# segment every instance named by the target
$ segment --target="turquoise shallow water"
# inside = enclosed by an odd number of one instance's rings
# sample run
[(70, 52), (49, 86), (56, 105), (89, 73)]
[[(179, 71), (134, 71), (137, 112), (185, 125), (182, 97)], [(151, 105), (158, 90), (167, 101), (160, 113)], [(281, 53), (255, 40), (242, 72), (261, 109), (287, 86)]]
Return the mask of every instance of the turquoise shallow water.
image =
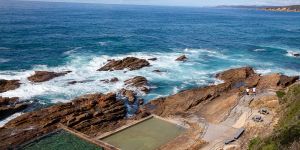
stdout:
[[(49, 103), (66, 102), (75, 97), (87, 93), (116, 91), (124, 87), (123, 81), (137, 75), (145, 76), (149, 81), (152, 89), (149, 95), (142, 95), (147, 101), (160, 96), (169, 95), (185, 89), (219, 83), (214, 77), (215, 73), (232, 67), (253, 66), (261, 73), (281, 72), (290, 75), (300, 75), (300, 59), (289, 55), (290, 51), (300, 52), (300, 13), (270, 12), (248, 9), (195, 8), (111, 5), (89, 4), (55, 3), (0, 1), (0, 78), (7, 79), (19, 79), (23, 83), (19, 89), (2, 93), (0, 95), (10, 97), (17, 96), (23, 99), (36, 99), (42, 103)], [(151, 67), (125, 73), (123, 71), (103, 72), (96, 72), (109, 58), (121, 59), (127, 56), (134, 56), (142, 58), (158, 57), (157, 61), (151, 62)], [(63, 77), (57, 78), (48, 82), (33, 84), (26, 79), (35, 70), (48, 70), (53, 71), (72, 70), (73, 72)], [(113, 84), (102, 84), (100, 80), (118, 76), (120, 82)], [(189, 59), (184, 63), (178, 63), (173, 60), (185, 53)], [(82, 83), (68, 86), (67, 82), (75, 81), (92, 80), (92, 82)], [(151, 71), (159, 69), (165, 72), (159, 74)]]
[(111, 135), (102, 139), (101, 140), (119, 148), (123, 150), (152, 150), (156, 149), (170, 141), (174, 139), (185, 131), (186, 130), (182, 127), (168, 122), (154, 117), (121, 131)]
[(61, 149), (66, 150), (84, 150), (82, 149), (91, 150), (102, 150), (104, 149), (81, 139), (65, 131), (59, 131), (57, 132), (52, 134), (35, 141), (23, 147), (22, 150), (57, 150)]

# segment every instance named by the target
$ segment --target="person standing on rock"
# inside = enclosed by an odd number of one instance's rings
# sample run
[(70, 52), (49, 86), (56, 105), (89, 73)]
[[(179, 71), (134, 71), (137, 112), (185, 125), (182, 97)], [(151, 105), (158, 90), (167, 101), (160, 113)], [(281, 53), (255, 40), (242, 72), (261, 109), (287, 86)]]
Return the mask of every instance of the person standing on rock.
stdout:
[(253, 94), (256, 95), (256, 87), (253, 87), (252, 90)]
[(249, 92), (250, 90), (247, 86), (246, 91), (247, 95), (249, 95)]

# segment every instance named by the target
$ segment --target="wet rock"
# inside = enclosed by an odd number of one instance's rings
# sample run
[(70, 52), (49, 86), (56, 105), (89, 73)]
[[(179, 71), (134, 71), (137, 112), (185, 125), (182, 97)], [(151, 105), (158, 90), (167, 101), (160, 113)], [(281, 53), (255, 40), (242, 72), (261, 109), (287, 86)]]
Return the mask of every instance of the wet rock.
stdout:
[(93, 80), (83, 80), (81, 81), (72, 81), (68, 82), (69, 85), (73, 85), (79, 83), (85, 83), (95, 81)]
[(54, 78), (61, 76), (63, 76), (71, 72), (72, 71), (67, 71), (56, 73), (56, 72), (40, 71), (35, 71), (35, 74), (29, 77), (28, 78), (29, 81), (34, 82), (43, 82), (48, 81)]
[[(81, 132), (88, 134), (96, 133), (101, 132), (106, 132), (115, 129), (119, 126), (118, 122), (124, 118), (126, 114), (126, 109), (123, 102), (116, 99), (116, 96), (113, 92), (108, 94), (91, 94), (80, 97), (75, 99), (71, 102), (52, 106), (36, 111), (27, 113), (20, 116), (14, 119), (9, 122), (2, 128), (0, 128), (0, 149), (15, 148), (10, 146), (16, 146), (38, 136), (51, 132), (57, 128), (58, 123), (61, 123)], [(24, 107), (21, 105), (16, 105), (17, 108)], [(2, 100), (5, 102), (7, 100)], [(30, 128), (35, 127), (32, 129)]]
[(134, 92), (131, 90), (122, 89), (120, 92), (122, 96), (125, 96), (131, 104), (135, 102), (136, 97)]
[(179, 57), (174, 61), (186, 61), (188, 58), (187, 59), (186, 55), (183, 55)]
[(0, 97), (0, 119), (3, 119), (15, 113), (23, 110), (27, 108), (28, 104), (24, 102), (24, 103), (18, 101), (18, 98), (15, 97), (15, 98)]
[(293, 56), (298, 57), (300, 56), (300, 53), (294, 53)]
[(104, 83), (114, 83), (119, 81), (119, 79), (115, 77), (110, 79), (107, 79), (99, 80)]
[(149, 58), (148, 60), (152, 61), (156, 61), (158, 59), (154, 57), (155, 58)]
[(143, 105), (144, 104), (144, 100), (143, 99), (139, 99), (139, 101), (138, 99), (139, 105)]
[(235, 82), (242, 81), (249, 77), (253, 75), (255, 75), (255, 73), (253, 69), (254, 68), (248, 67), (243, 67), (241, 68), (237, 68), (228, 70), (217, 74), (216, 77), (220, 79), (225, 81), (226, 82)]
[(110, 78), (110, 82), (114, 83), (119, 81), (119, 79), (115, 77), (111, 79)]
[(137, 70), (150, 65), (150, 64), (147, 60), (143, 59), (141, 59), (133, 57), (127, 57), (121, 60), (112, 60), (110, 61), (105, 65), (96, 71), (106, 71), (121, 70), (125, 69), (132, 70)]
[(125, 81), (125, 85), (128, 87), (133, 87), (137, 88), (142, 91), (146, 93), (148, 93), (150, 90), (147, 85), (148, 85), (148, 82), (146, 78), (141, 76), (136, 76), (136, 77), (126, 80)]
[(20, 84), (19, 80), (8, 80), (0, 79), (0, 93), (5, 92), (10, 90), (14, 90), (18, 88), (19, 88), (21, 83)]
[(154, 70), (152, 71), (158, 73), (163, 72), (161, 71), (157, 69), (158, 70)]
[(7, 98), (9, 97), (1, 97), (0, 95), (0, 106), (7, 105), (11, 105), (17, 103), (17, 102), (19, 98), (17, 97)]

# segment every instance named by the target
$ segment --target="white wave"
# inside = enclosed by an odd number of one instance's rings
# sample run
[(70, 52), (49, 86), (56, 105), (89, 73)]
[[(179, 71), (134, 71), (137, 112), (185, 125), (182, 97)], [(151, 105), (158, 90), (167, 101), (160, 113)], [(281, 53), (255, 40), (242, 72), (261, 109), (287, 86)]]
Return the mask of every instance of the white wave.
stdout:
[(23, 114), (24, 113), (19, 112), (21, 113), (16, 113), (8, 117), (1, 121), (0, 122), (0, 128), (4, 126), (5, 124), (14, 119)]
[(286, 56), (291, 57), (300, 57), (298, 56), (294, 56), (296, 55), (300, 55), (300, 52), (298, 51), (296, 51), (288, 50), (286, 54)]
[(256, 72), (260, 74), (264, 75), (272, 73), (272, 70), (270, 69), (257, 69)]
[(10, 48), (4, 47), (0, 47), (0, 50), (10, 50)]
[[(16, 79), (20, 80), (22, 84), (18, 89), (1, 93), (0, 96), (11, 97), (19, 97), (22, 99), (30, 99), (36, 97), (41, 97), (49, 100), (53, 103), (63, 102), (67, 102), (75, 97), (85, 94), (99, 92), (104, 93), (111, 92), (115, 92), (125, 87), (124, 81), (135, 76), (143, 76), (147, 78), (151, 84), (154, 83), (160, 83), (164, 84), (163, 87), (156, 87), (156, 93), (151, 93), (146, 96), (152, 98), (163, 95), (166, 96), (180, 90), (194, 86), (201, 86), (211, 84), (218, 84), (222, 82), (214, 78), (212, 75), (218, 72), (234, 67), (240, 67), (248, 65), (260, 66), (262, 62), (258, 62), (252, 59), (238, 59), (238, 57), (230, 57), (216, 50), (200, 49), (186, 49), (182, 52), (162, 53), (155, 52), (149, 53), (140, 52), (121, 55), (110, 56), (106, 55), (98, 56), (87, 56), (76, 53), (71, 53), (69, 62), (62, 66), (54, 67), (50, 67), (43, 65), (36, 65), (32, 70), (20, 71), (0, 71), (0, 78), (5, 79)], [(157, 61), (150, 61), (151, 65), (150, 67), (146, 67), (139, 70), (125, 72), (124, 70), (118, 71), (96, 71), (106, 63), (108, 59), (122, 59), (130, 56), (147, 59), (155, 57)], [(58, 77), (46, 82), (38, 83), (32, 83), (27, 80), (27, 77), (33, 74), (35, 70), (43, 70), (59, 72), (67, 70), (71, 70), (72, 72), (64, 76)], [(292, 70), (284, 70), (280, 68), (273, 68), (274, 64), (264, 62), (264, 66), (258, 68), (258, 73), (269, 73), (279, 71), (290, 74), (299, 74), (299, 72)], [(226, 61), (239, 65), (233, 66), (219, 67), (204, 60), (208, 55), (212, 58), (223, 59), (218, 61)], [(117, 77), (120, 82), (106, 84), (99, 80), (114, 78), (112, 77)], [(178, 62), (174, 60), (181, 55), (184, 54), (188, 57), (188, 61), (184, 62)], [(73, 85), (69, 85), (68, 82), (73, 81), (82, 81), (85, 80), (90, 80), (91, 82), (78, 83)], [(152, 72), (157, 69), (164, 71), (161, 73)], [(145, 96), (138, 91), (140, 96)], [(265, 68), (270, 68), (273, 70), (268, 70)]]
[(259, 49), (254, 49), (253, 51), (257, 52), (266, 51), (266, 49), (261, 49), (263, 48)]
[[(98, 56), (86, 56), (71, 54), (72, 58), (66, 65), (57, 67), (50, 67), (43, 65), (37, 65), (31, 70), (16, 72), (0, 72), (0, 78), (7, 79), (16, 79), (21, 80), (22, 85), (18, 89), (1, 93), (0, 96), (11, 97), (19, 97), (22, 99), (29, 99), (35, 97), (44, 97), (49, 99), (53, 102), (65, 102), (77, 96), (84, 94), (98, 92), (106, 93), (107, 92), (115, 92), (125, 87), (124, 81), (135, 76), (143, 75), (151, 82), (155, 81), (170, 82), (181, 82), (194, 80), (195, 83), (201, 85), (205, 84), (205, 80), (211, 78), (206, 75), (215, 71), (212, 69), (201, 69), (201, 67), (205, 67), (206, 65), (197, 64), (197, 67), (195, 67), (196, 62), (204, 51), (199, 50), (198, 54), (194, 51), (185, 53), (190, 60), (187, 62), (176, 62), (175, 59), (183, 53), (133, 53), (126, 55), (119, 55), (112, 57), (106, 55)], [(150, 61), (152, 66), (138, 70), (125, 72), (123, 70), (119, 71), (102, 71), (104, 72), (95, 71), (107, 62), (107, 59), (120, 59), (131, 56), (147, 59), (155, 57), (159, 60), (154, 61)], [(40, 70), (55, 71), (57, 72), (65, 70), (71, 70), (72, 72), (64, 76), (59, 77), (49, 81), (40, 83), (32, 83), (27, 80), (27, 77), (33, 74), (35, 70)], [(100, 80), (113, 78), (114, 77), (119, 78), (119, 82), (111, 84), (107, 84), (100, 82)], [(81, 81), (83, 80), (92, 80), (92, 82), (80, 83), (72, 85), (68, 85), (68, 81)], [(154, 72), (152, 71), (156, 69), (166, 71), (159, 74)]]
[(108, 44), (108, 42), (99, 42), (97, 43), (101, 46), (107, 46)]
[(83, 47), (76, 47), (72, 49), (63, 53), (65, 55), (70, 55), (74, 53), (78, 50), (82, 48)]
[(11, 60), (9, 59), (0, 58), (0, 63), (10, 62), (9, 61)]

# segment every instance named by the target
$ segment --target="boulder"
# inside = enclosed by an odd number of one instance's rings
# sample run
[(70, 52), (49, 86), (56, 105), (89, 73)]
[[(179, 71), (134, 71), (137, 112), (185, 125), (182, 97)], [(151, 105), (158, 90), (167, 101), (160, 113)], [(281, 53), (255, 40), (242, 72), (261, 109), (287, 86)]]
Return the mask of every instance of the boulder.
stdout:
[(20, 84), (19, 80), (8, 80), (0, 79), (0, 93), (5, 92), (10, 90), (14, 90), (18, 88), (19, 88), (21, 83)]
[(121, 95), (126, 97), (130, 103), (134, 103), (136, 98), (135, 93), (131, 90), (122, 89), (121, 92), (120, 90)]
[(237, 68), (228, 70), (217, 74), (216, 76), (217, 78), (225, 81), (226, 82), (235, 82), (242, 81), (249, 77), (253, 75), (255, 75), (255, 73), (253, 69), (254, 68), (248, 67), (243, 67), (241, 68)]
[(185, 61), (189, 58), (186, 57), (186, 55), (183, 55), (174, 60), (177, 61)]
[(111, 79), (110, 78), (110, 82), (114, 83), (119, 81), (119, 79), (115, 77)]
[(163, 71), (161, 71), (157, 69), (152, 71), (153, 72), (159, 73)]
[(107, 79), (99, 80), (104, 83), (114, 83), (119, 81), (119, 79), (115, 77), (110, 79)]
[(148, 93), (150, 90), (147, 85), (148, 85), (148, 82), (146, 78), (141, 76), (137, 76), (130, 79), (126, 80), (125, 81), (125, 86), (130, 87), (134, 87), (146, 93)]
[[(98, 94), (91, 94), (87, 95), (77, 98), (70, 102), (56, 105), (36, 111), (32, 112), (26, 113), (14, 119), (9, 122), (2, 128), (0, 128), (0, 149), (15, 149), (15, 147), (25, 142), (34, 138), (45, 134), (51, 132), (56, 129), (58, 124), (61, 123), (70, 127), (76, 130), (84, 133), (89, 135), (97, 133), (104, 133), (113, 130), (121, 126), (119, 123), (124, 118), (126, 114), (126, 110), (125, 106), (123, 102), (116, 99), (116, 95), (114, 93), (102, 94), (96, 93)], [(23, 105), (15, 105), (19, 108)]]
[(127, 57), (121, 60), (112, 60), (110, 61), (105, 65), (96, 71), (106, 71), (121, 70), (125, 69), (132, 70), (137, 70), (150, 65), (150, 64), (147, 60), (143, 59), (141, 59), (133, 57)]
[(35, 71), (35, 74), (27, 78), (29, 81), (34, 82), (43, 82), (48, 81), (54, 78), (61, 76), (63, 76), (71, 72), (72, 71), (67, 71), (56, 73), (56, 72), (40, 71)]
[(155, 58), (149, 58), (148, 60), (152, 61), (156, 61), (158, 59), (154, 57)]
[(0, 120), (5, 118), (15, 113), (23, 110), (27, 108), (28, 104), (24, 102), (24, 103), (18, 101), (18, 98), (14, 97), (15, 98), (0, 97)]
[(68, 82), (69, 85), (73, 85), (79, 83), (85, 83), (95, 81), (93, 80), (83, 80), (81, 81), (72, 81)]

